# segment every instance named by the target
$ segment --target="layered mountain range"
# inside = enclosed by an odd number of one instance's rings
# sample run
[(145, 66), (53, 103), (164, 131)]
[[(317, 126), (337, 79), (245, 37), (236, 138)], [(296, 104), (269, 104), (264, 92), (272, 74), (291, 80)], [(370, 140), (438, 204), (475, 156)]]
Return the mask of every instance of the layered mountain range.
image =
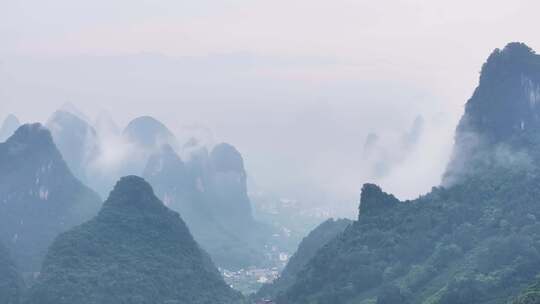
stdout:
[(228, 144), (219, 144), (213, 148), (210, 154), (204, 147), (193, 151), (185, 163), (170, 146), (166, 145), (157, 153), (153, 154), (150, 158), (143, 176), (155, 187), (157, 195), (171, 208), (179, 212), (185, 220), (196, 238), (220, 266), (233, 269), (255, 265), (260, 265), (265, 258), (263, 251), (266, 240), (273, 234), (269, 228), (254, 220), (251, 210), (251, 204), (247, 194), (246, 176), (242, 156), (234, 147)]
[(105, 197), (112, 188), (116, 180), (122, 176), (133, 174), (138, 175), (142, 173), (150, 155), (158, 151), (161, 145), (167, 144), (177, 146), (177, 140), (167, 127), (154, 118), (147, 116), (138, 117), (129, 122), (125, 129), (121, 131), (111, 118), (105, 113), (100, 113), (95, 122), (91, 123), (77, 110), (72, 106), (68, 108), (56, 111), (49, 119), (46, 125), (52, 134), (54, 141), (69, 167), (75, 176), (100, 194)]
[[(139, 177), (132, 176), (124, 178), (117, 184), (100, 211), (101, 201), (98, 195), (83, 184), (74, 176), (55, 143), (61, 143), (64, 150), (81, 143), (81, 131), (89, 126), (79, 117), (66, 112), (54, 114), (55, 140), (49, 130), (40, 124), (23, 125), (4, 143), (0, 145), (0, 242), (7, 246), (0, 248), (0, 299), (7, 303), (79, 303), (83, 298), (89, 303), (191, 303), (244, 303), (244, 298), (225, 283), (210, 257), (197, 243), (179, 214), (168, 209), (154, 194), (151, 186)], [(232, 146), (220, 145), (203, 159), (195, 156), (185, 166), (179, 158), (165, 161), (166, 179), (155, 182), (165, 189), (170, 189), (166, 181), (180, 188), (178, 204), (169, 199), (166, 203), (184, 212), (209, 248), (219, 248), (223, 262), (250, 263), (261, 258), (249, 241), (258, 236), (259, 229), (252, 216), (246, 190), (245, 173), (241, 156)], [(158, 154), (178, 157), (170, 145), (165, 144)], [(149, 162), (149, 169), (162, 160), (154, 156)], [(75, 160), (84, 149), (72, 149)], [(74, 121), (84, 128), (69, 129)], [(21, 273), (30, 287), (26, 293)], [(199, 211), (201, 207), (207, 208), (208, 213)], [(85, 162), (74, 161), (78, 166)], [(76, 226), (92, 218), (88, 223)], [(227, 216), (219, 218), (221, 212)], [(69, 139), (79, 141), (69, 143)]]
[[(55, 142), (74, 175), (102, 195), (106, 196), (116, 179), (126, 175), (141, 175), (147, 178), (155, 188), (158, 195), (166, 204), (180, 213), (197, 239), (219, 265), (228, 268), (238, 268), (261, 264), (266, 259), (263, 252), (266, 241), (272, 234), (269, 228), (255, 221), (251, 211), (251, 204), (247, 195), (246, 175), (241, 154), (232, 146), (227, 144), (216, 145), (209, 153), (206, 147), (198, 145), (194, 138), (181, 148), (178, 140), (166, 126), (155, 118), (148, 116), (138, 117), (129, 122), (122, 132), (106, 114), (100, 115), (93, 126), (72, 107), (55, 112), (46, 124), (51, 130)], [(186, 162), (181, 159), (177, 152), (185, 154)]]
[[(50, 130), (39, 124), (18, 125), (16, 118), (9, 116), (0, 130), (0, 138), (9, 137), (0, 146), (0, 302), (37, 304), (86, 303), (244, 303), (244, 298), (224, 282), (212, 260), (222, 267), (237, 269), (265, 263), (265, 247), (274, 232), (254, 219), (247, 191), (247, 176), (242, 156), (234, 146), (222, 142), (209, 150), (192, 141), (181, 151), (178, 141), (166, 126), (152, 117), (137, 117), (121, 132), (109, 118), (101, 117), (94, 126), (84, 117), (65, 109), (56, 112), (46, 124)], [(279, 304), (392, 304), (396, 303), (449, 304), (540, 303), (540, 204), (540, 56), (525, 44), (512, 42), (502, 49), (495, 50), (483, 65), (478, 85), (465, 107), (465, 111), (456, 130), (453, 152), (440, 186), (414, 200), (402, 201), (373, 183), (362, 186), (358, 218), (354, 221), (341, 220), (324, 222), (305, 238), (279, 278), (259, 291), (256, 299), (271, 299)], [(417, 142), (424, 126), (420, 117), (403, 139), (405, 148)], [(105, 195), (119, 175), (142, 174), (148, 183), (140, 177), (128, 176), (117, 182), (105, 203), (84, 182)], [(366, 143), (366, 155), (371, 154), (378, 137), (373, 134)], [(32, 278), (27, 292), (21, 277)]]

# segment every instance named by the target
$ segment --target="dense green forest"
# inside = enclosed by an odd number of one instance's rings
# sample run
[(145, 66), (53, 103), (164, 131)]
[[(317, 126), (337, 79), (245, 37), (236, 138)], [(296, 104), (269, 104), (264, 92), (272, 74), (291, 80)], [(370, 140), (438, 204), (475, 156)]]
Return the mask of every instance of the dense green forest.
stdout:
[(59, 236), (50, 248), (37, 281), (30, 289), (23, 303), (34, 304), (90, 303), (94, 304), (119, 303), (169, 303), (243, 303), (243, 296), (227, 286), (209, 257), (196, 243), (179, 214), (167, 208), (154, 194), (151, 186), (140, 177), (130, 176), (121, 179), (117, 184), (97, 216), (91, 220)]

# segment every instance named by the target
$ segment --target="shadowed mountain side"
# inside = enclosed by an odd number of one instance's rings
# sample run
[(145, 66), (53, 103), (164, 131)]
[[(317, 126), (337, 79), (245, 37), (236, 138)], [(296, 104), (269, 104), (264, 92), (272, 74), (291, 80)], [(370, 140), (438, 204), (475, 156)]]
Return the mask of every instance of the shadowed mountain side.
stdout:
[(30, 124), (21, 126), (5, 143), (0, 143), (0, 240), (7, 246), (22, 272), (37, 272), (48, 247), (57, 234), (79, 224), (95, 215), (101, 204), (101, 200), (96, 193), (89, 189), (73, 176), (53, 142), (50, 132), (40, 124)]

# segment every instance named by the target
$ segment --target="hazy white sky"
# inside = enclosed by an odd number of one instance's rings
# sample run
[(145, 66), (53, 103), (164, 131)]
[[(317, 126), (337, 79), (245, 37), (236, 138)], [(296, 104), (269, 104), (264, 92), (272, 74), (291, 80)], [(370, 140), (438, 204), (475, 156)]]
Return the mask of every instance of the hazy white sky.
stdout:
[(536, 34), (540, 2), (532, 0), (502, 1), (498, 0), (458, 1), (419, 0), (357, 1), (349, 0), (252, 0), (198, 1), (148, 0), (85, 1), (63, 0), (2, 0), (0, 6), (0, 116), (12, 112), (25, 121), (44, 120), (55, 109), (68, 100), (92, 115), (106, 108), (121, 125), (137, 115), (153, 114), (178, 134), (188, 126), (204, 126), (211, 129), (216, 140), (231, 142), (243, 152), (248, 168), (260, 187), (287, 192), (296, 189), (333, 200), (355, 198), (363, 182), (372, 179), (361, 151), (367, 132), (377, 132), (384, 143), (384, 156), (393, 159), (400, 148), (394, 140), (408, 129), (417, 115), (425, 116), (426, 124), (421, 143), (406, 159), (399, 162), (388, 176), (376, 180), (386, 189), (404, 197), (411, 197), (426, 191), (437, 182), (447, 158), (453, 129), (466, 101), (475, 87), (481, 65), (493, 49), (512, 41), (522, 41), (534, 48), (540, 47), (540, 35)]

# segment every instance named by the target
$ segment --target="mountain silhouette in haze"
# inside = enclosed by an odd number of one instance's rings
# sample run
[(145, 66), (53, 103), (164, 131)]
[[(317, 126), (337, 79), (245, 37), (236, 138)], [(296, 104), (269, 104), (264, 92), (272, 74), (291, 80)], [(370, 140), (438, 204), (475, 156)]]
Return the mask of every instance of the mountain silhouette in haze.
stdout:
[(147, 116), (142, 116), (136, 118), (129, 122), (122, 134), (131, 142), (141, 148), (147, 150), (152, 150), (159, 147), (164, 144), (168, 144), (174, 147), (177, 147), (177, 140), (170, 130), (162, 123), (153, 117)]
[(9, 114), (5, 119), (0, 127), (0, 142), (3, 142), (13, 134), (18, 127), (19, 129), (20, 123), (17, 117), (12, 114)]
[(113, 119), (109, 113), (105, 111), (100, 111), (97, 116), (93, 123), (93, 126), (97, 133), (99, 137), (103, 138), (120, 136), (121, 132), (120, 128)]
[(130, 147), (131, 152), (128, 158), (126, 159), (122, 169), (122, 175), (132, 175), (130, 174), (140, 175), (144, 170), (150, 156), (154, 153), (158, 152), (162, 145), (168, 145), (176, 149), (178, 146), (177, 140), (173, 133), (160, 121), (150, 116), (142, 116), (136, 118), (129, 122), (122, 132), (122, 138)]
[(90, 163), (96, 158), (99, 153), (99, 142), (97, 134), (95, 130), (88, 122), (69, 112), (58, 110), (49, 119), (46, 125), (51, 132), (55, 143), (72, 172), (77, 178), (86, 183), (88, 182), (87, 169)]
[(222, 143), (215, 146), (210, 153), (210, 164), (212, 171), (208, 181), (211, 198), (215, 203), (216, 213), (220, 214), (224, 219), (229, 221), (227, 224), (235, 229), (242, 230), (253, 223), (253, 219), (250, 201), (247, 192), (247, 185), (246, 181), (247, 177), (242, 156), (234, 146), (226, 143)]
[(207, 254), (202, 250), (193, 238), (179, 214), (167, 208), (154, 194), (150, 185), (140, 177), (130, 176), (121, 179), (116, 185), (97, 216), (87, 222), (60, 235), (50, 248), (42, 272), (28, 294), (26, 303), (52, 304), (73, 303), (87, 304), (130, 303), (243, 303), (243, 297), (227, 285)]
[(180, 213), (198, 242), (209, 252), (216, 263), (222, 267), (237, 269), (260, 264), (264, 257), (263, 249), (266, 239), (272, 234), (269, 228), (254, 220), (251, 210), (251, 203), (247, 194), (246, 177), (242, 156), (234, 147), (228, 144), (218, 144), (210, 153), (204, 148), (196, 151), (184, 162), (170, 145), (165, 145), (150, 157), (143, 176), (152, 184), (157, 194), (167, 206)]
[(97, 194), (85, 186), (73, 176), (54, 143), (50, 132), (40, 124), (27, 124), (22, 126), (4, 143), (0, 143), (0, 239), (11, 252), (21, 271), (30, 272), (37, 272), (48, 247), (57, 234), (85, 221), (94, 215), (102, 204)]

